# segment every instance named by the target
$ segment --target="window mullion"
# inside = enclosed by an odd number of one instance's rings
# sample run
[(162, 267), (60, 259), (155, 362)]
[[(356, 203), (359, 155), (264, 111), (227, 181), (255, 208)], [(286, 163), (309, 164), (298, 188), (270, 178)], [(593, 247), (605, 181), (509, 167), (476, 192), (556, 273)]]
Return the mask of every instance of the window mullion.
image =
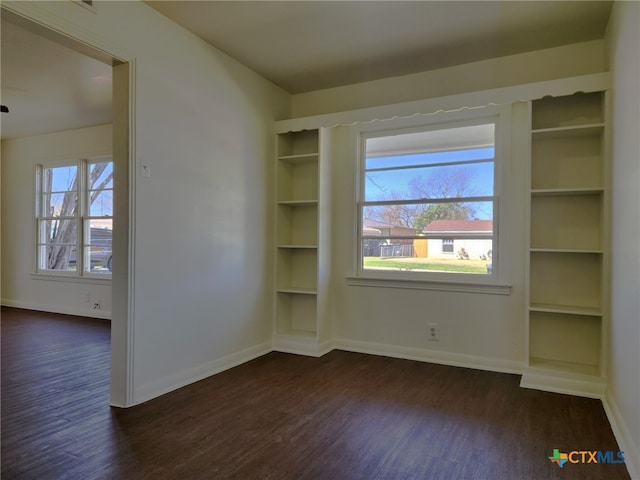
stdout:
[(391, 171), (413, 169), (444, 167), (476, 164), (485, 163), (493, 163), (495, 158), (478, 159), (474, 160), (442, 162), (427, 164), (408, 165), (387, 167), (371, 168), (365, 169), (365, 173)]
[(439, 198), (428, 198), (412, 199), (390, 200), (368, 201), (362, 202), (362, 207), (395, 205), (406, 205), (429, 204), (463, 203), (478, 202), (492, 202), (497, 198), (494, 196), (478, 196), (476, 197), (461, 197)]
[(81, 163), (82, 179), (80, 193), (81, 203), (79, 211), (80, 213), (80, 234), (78, 239), (80, 246), (82, 261), (82, 268), (80, 271), (80, 275), (84, 275), (86, 273), (85, 264), (86, 264), (88, 255), (87, 250), (87, 229), (89, 213), (88, 210), (90, 208), (89, 195), (90, 195), (89, 188), (89, 165), (87, 160), (83, 159)]

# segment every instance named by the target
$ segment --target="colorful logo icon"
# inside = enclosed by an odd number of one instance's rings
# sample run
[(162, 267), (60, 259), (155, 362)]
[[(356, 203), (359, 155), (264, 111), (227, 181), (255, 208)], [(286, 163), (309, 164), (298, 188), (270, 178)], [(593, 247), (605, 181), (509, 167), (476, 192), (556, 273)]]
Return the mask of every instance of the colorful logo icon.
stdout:
[(610, 464), (625, 463), (624, 452), (620, 451), (595, 451), (577, 450), (566, 453), (560, 452), (559, 449), (555, 448), (552, 456), (548, 457), (551, 462), (557, 464), (561, 469), (568, 462), (572, 464)]
[(566, 453), (560, 453), (559, 449), (555, 449), (553, 450), (553, 454), (551, 457), (547, 457), (550, 459), (552, 463), (556, 463), (561, 469), (564, 465), (564, 464), (568, 462), (568, 454)]

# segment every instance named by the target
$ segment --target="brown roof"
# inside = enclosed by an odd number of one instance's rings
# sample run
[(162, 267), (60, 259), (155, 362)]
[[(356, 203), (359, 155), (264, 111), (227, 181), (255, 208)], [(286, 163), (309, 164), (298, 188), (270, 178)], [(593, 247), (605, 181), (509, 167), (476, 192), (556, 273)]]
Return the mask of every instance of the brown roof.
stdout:
[(425, 226), (424, 232), (445, 232), (449, 233), (464, 232), (468, 233), (471, 232), (493, 232), (493, 220), (436, 220)]

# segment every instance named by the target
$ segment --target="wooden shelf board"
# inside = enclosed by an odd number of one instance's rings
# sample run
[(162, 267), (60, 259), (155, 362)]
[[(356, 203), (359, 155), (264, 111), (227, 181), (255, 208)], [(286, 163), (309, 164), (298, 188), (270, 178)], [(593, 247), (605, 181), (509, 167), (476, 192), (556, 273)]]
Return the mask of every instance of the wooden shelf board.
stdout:
[(529, 252), (548, 253), (564, 253), (587, 254), (601, 254), (604, 252), (598, 249), (582, 249), (560, 248), (548, 248), (532, 247)]
[(562, 305), (546, 304), (532, 303), (529, 307), (529, 311), (556, 313), (577, 315), (594, 316), (599, 317), (603, 316), (603, 312), (599, 309), (590, 307), (570, 306)]
[(531, 189), (531, 196), (567, 196), (590, 195), (598, 195), (603, 193), (604, 189), (600, 187), (590, 187), (586, 188), (560, 188), (538, 189)]
[(590, 365), (568, 362), (532, 357), (529, 361), (530, 367), (536, 369), (555, 373), (571, 375), (578, 375), (590, 377), (601, 377), (599, 367), (595, 365)]
[(532, 130), (533, 139), (542, 138), (540, 139), (549, 138), (565, 137), (574, 136), (588, 136), (601, 133), (604, 129), (605, 123), (591, 123), (593, 124), (575, 125), (546, 128)]
[(318, 205), (319, 201), (316, 199), (308, 199), (304, 200), (283, 200), (277, 201), (278, 205), (297, 207), (298, 206), (311, 206)]
[(279, 156), (278, 160), (289, 163), (305, 163), (310, 162), (317, 161), (318, 157), (318, 152), (314, 152), (310, 153), (299, 154)]
[(290, 287), (283, 287), (277, 289), (277, 293), (295, 294), (306, 295), (317, 295), (317, 289), (313, 288)]
[(314, 331), (310, 331), (290, 328), (278, 328), (275, 335), (282, 336), (302, 338), (309, 340), (315, 340), (318, 334)]

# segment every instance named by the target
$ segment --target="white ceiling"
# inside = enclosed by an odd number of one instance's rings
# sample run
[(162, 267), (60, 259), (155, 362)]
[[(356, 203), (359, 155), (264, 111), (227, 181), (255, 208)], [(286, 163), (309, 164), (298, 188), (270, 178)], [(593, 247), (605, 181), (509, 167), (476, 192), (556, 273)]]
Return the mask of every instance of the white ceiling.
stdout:
[(112, 75), (110, 66), (69, 49), (3, 20), (1, 24), (1, 103), (9, 107), (10, 113), (2, 113), (1, 128), (2, 139), (53, 132), (111, 123)]
[[(152, 7), (291, 93), (298, 93), (375, 79), (406, 74), (560, 45), (603, 38), (612, 4), (606, 1), (252, 1), (148, 1)], [(1, 102), (10, 108), (10, 114), (2, 114), (2, 139), (109, 123), (111, 119), (111, 67), (2, 20), (2, 44)]]
[(146, 1), (152, 7), (291, 93), (299, 93), (364, 81), (395, 76), (589, 40), (603, 38), (613, 2), (589, 1), (450, 1)]

